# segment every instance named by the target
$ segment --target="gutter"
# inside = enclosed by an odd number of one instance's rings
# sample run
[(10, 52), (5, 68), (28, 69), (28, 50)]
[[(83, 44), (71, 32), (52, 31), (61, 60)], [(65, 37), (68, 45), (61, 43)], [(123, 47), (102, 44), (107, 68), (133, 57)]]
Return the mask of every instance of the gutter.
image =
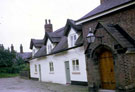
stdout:
[(82, 44), (69, 48), (61, 50), (48, 54), (41, 56), (32, 58), (31, 60), (34, 59), (43, 57), (48, 56), (59, 53), (69, 50), (79, 47), (83, 46), (83, 44)]

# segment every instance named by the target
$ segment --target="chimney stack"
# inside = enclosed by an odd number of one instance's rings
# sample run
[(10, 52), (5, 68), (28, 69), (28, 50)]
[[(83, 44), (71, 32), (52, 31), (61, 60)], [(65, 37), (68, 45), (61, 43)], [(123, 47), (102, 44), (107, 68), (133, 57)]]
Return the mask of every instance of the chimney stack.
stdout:
[(49, 18), (48, 22), (46, 18), (45, 21), (45, 25), (44, 26), (45, 32), (53, 32), (53, 27), (51, 23), (51, 20)]
[(14, 47), (12, 43), (11, 46), (11, 52), (14, 52)]
[(110, 0), (100, 0), (101, 5), (102, 4)]
[(20, 46), (20, 53), (23, 53), (23, 47), (21, 43)]

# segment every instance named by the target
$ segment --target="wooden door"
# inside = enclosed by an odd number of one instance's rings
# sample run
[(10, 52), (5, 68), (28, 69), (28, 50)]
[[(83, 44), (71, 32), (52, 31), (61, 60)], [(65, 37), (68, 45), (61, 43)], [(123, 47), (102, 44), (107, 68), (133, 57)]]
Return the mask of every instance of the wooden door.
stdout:
[(115, 83), (114, 68), (113, 57), (111, 52), (109, 51), (104, 51), (104, 52), (100, 54), (99, 58), (100, 66), (100, 71), (101, 81), (101, 85), (103, 89), (115, 89)]

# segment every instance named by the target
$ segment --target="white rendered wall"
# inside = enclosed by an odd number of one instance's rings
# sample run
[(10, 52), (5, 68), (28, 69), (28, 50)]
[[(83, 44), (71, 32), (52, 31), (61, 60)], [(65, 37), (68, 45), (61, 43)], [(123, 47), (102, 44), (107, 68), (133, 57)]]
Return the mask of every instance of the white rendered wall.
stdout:
[[(87, 82), (87, 76), (86, 69), (86, 65), (84, 51), (83, 45), (82, 47), (79, 47), (68, 51), (68, 56), (70, 60), (69, 59), (70, 63), (70, 69), (71, 75), (70, 73), (71, 77), (71, 81), (80, 81)], [(79, 71), (76, 71), (78, 72), (73, 71), (72, 62), (73, 59), (78, 59), (79, 61)]]
[[(30, 65), (31, 67), (35, 65), (33, 64), (40, 64), (41, 66), (41, 81), (48, 82), (58, 83), (62, 84), (66, 84), (66, 79), (65, 66), (64, 62), (67, 61), (69, 61), (70, 67), (70, 71), (71, 81), (78, 81), (87, 82), (86, 67), (85, 58), (83, 46), (81, 47), (80, 47), (73, 49), (63, 52), (53, 55), (48, 55), (50, 56), (43, 57), (33, 60), (34, 62), (29, 64), (32, 64)], [(72, 64), (72, 60), (74, 59), (78, 59), (79, 61), (79, 67), (80, 71), (76, 72), (73, 71)], [(50, 71), (49, 66), (49, 62), (53, 62), (54, 67), (54, 71), (52, 74)], [(31, 77), (37, 77), (35, 78), (39, 77), (39, 73), (35, 75), (36, 74), (31, 73)], [(31, 72), (33, 72), (32, 70)]]
[[(38, 66), (39, 62), (38, 63), (37, 59), (33, 59), (29, 61), (30, 65), (30, 74), (31, 78), (39, 78), (39, 70)], [(37, 72), (35, 72), (35, 65), (37, 65)]]
[[(55, 55), (49, 55), (51, 56), (47, 56), (47, 58), (45, 57), (41, 57), (43, 58), (38, 59), (40, 64), (41, 64), (41, 77), (42, 79), (41, 80), (45, 82), (51, 82), (55, 83), (66, 84), (66, 83), (65, 68), (64, 63), (62, 59), (58, 57), (53, 56)], [(49, 62), (53, 62), (54, 68), (54, 72), (50, 72)]]
[[(59, 57), (59, 59), (63, 61), (63, 64), (65, 61), (69, 61), (70, 67), (70, 71), (71, 81), (78, 81), (87, 82), (86, 66), (85, 59), (84, 50), (83, 46), (81, 47), (80, 47), (73, 49), (60, 53), (56, 54), (55, 56)], [(73, 71), (72, 62), (73, 59), (78, 59), (79, 61), (79, 68), (80, 70), (76, 72)]]

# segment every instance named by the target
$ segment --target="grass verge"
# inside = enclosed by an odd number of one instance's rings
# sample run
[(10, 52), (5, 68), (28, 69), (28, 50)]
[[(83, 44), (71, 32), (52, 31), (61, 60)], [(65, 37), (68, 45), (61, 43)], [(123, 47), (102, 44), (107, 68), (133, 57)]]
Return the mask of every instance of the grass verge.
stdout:
[(0, 78), (3, 78), (14, 77), (18, 76), (20, 74), (16, 74), (4, 73), (0, 73)]

